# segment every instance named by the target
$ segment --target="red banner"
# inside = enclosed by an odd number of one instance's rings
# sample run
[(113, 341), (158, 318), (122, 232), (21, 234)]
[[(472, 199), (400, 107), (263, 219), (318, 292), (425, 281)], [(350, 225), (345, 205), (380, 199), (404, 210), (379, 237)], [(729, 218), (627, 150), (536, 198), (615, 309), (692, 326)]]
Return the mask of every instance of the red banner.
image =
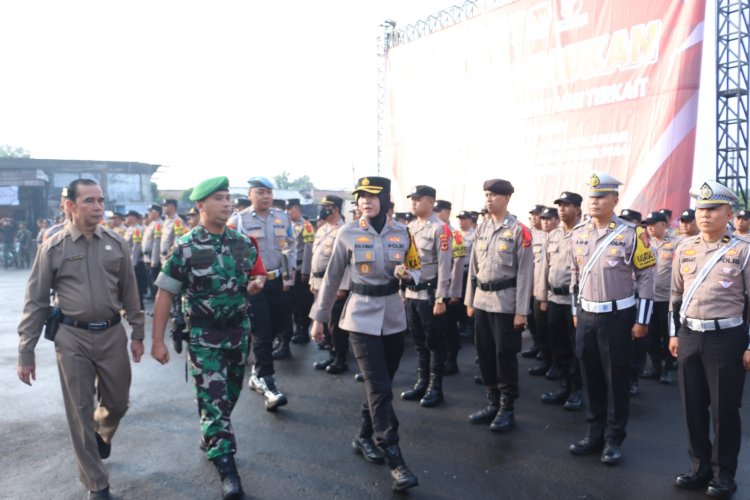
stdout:
[(451, 200), (458, 208), (479, 210), (483, 205), (482, 181), (489, 178), (506, 178), (517, 187), (510, 211), (522, 212), (535, 203), (550, 204), (563, 189), (585, 194), (585, 183), (592, 170), (604, 170), (624, 182), (619, 207), (645, 212), (667, 206), (677, 212), (689, 205), (688, 193), (692, 179), (705, 6), (705, 1), (520, 0), (443, 30), (390, 49), (387, 58), (387, 99), (385, 157), (400, 191), (393, 199), (403, 207), (403, 196), (414, 184), (429, 184), (438, 189), (438, 198)]

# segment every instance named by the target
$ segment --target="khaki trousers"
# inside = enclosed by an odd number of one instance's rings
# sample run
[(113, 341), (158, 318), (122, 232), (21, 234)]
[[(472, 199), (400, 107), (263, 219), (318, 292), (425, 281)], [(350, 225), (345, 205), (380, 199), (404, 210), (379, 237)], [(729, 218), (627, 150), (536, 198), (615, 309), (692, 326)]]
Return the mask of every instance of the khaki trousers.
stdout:
[(127, 411), (131, 376), (131, 371), (127, 345), (129, 340), (121, 323), (103, 331), (92, 331), (61, 325), (55, 340), (55, 347), (68, 425), (81, 481), (89, 491), (97, 491), (109, 486), (108, 473), (99, 455), (95, 432), (107, 443), (111, 441), (121, 419)]

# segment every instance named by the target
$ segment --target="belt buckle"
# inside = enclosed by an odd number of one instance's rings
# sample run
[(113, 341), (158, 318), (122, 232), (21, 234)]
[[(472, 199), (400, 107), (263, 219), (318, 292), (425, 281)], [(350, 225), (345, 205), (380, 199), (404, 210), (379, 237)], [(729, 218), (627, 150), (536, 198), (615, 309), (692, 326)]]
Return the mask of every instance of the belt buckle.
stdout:
[(613, 310), (613, 304), (610, 302), (606, 302), (608, 303), (604, 303), (599, 306), (601, 312), (606, 313), (612, 312)]
[(98, 331), (103, 330), (107, 328), (109, 322), (99, 322), (95, 323), (90, 323), (88, 324), (89, 328), (88, 327), (89, 330)]
[(274, 270), (267, 273), (268, 275), (267, 279), (272, 280), (276, 279), (279, 275), (279, 274), (278, 270)]

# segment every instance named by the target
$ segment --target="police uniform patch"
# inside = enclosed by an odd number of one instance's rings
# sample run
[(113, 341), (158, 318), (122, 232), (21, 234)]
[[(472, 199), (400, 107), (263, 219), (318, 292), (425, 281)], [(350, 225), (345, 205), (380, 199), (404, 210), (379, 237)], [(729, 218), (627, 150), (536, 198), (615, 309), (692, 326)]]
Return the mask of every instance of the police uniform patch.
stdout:
[(365, 236), (361, 236), (357, 238), (356, 241), (360, 243), (372, 243), (372, 239), (369, 237)]
[(683, 251), (682, 254), (686, 256), (692, 256), (696, 254), (696, 250), (692, 249), (687, 249)]
[(619, 235), (615, 236), (615, 240), (620, 241), (624, 239), (625, 237), (625, 235), (623, 234), (617, 234)]
[(734, 249), (730, 249), (732, 250), (727, 251), (726, 255), (731, 256), (737, 255), (738, 253), (738, 251)]
[(719, 281), (719, 283), (724, 289), (728, 288), (735, 282), (727, 280), (726, 280), (723, 280)]
[(508, 230), (505, 230), (503, 233), (503, 237), (511, 237), (513, 235), (512, 231)]
[(371, 269), (370, 265), (365, 263), (362, 264), (361, 263), (359, 269), (362, 274), (366, 274), (370, 273)]
[(508, 245), (504, 243), (500, 243), (498, 247), (499, 252), (500, 251), (504, 251), (508, 249)]
[(686, 273), (690, 272), (690, 267), (688, 266), (683, 266), (682, 271), (681, 269), (682, 273)]
[(616, 255), (618, 250), (617, 249), (617, 248), (612, 247), (614, 248), (610, 248), (610, 254), (612, 255)]

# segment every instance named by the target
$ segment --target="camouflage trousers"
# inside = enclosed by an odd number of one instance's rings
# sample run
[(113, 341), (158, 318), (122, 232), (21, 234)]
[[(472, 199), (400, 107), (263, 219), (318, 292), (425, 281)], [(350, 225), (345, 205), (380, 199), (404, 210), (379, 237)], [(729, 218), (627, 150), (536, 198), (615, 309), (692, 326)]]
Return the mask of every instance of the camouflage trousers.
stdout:
[(197, 328), (192, 328), (188, 348), (192, 378), (193, 376), (201, 430), (201, 448), (205, 451), (207, 458), (211, 459), (236, 452), (236, 442), (231, 423), (231, 413), (239, 397), (242, 387), (249, 346), (249, 335), (247, 330), (239, 328), (223, 332), (211, 332)]

